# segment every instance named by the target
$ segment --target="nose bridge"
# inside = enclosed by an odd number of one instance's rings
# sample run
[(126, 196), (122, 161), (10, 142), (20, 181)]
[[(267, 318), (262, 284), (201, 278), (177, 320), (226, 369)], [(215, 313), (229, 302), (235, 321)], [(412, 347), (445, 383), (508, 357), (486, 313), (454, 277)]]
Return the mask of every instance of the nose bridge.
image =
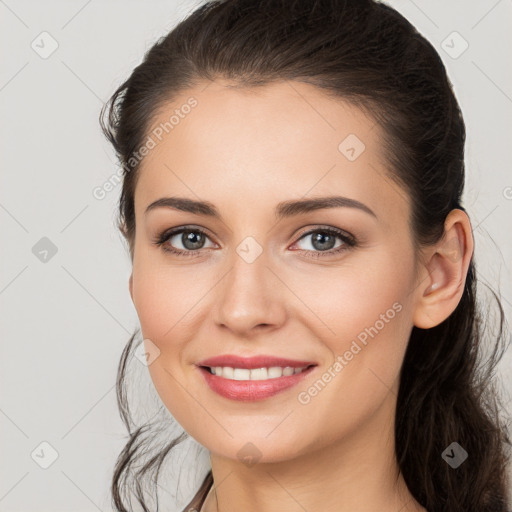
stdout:
[(246, 237), (235, 249), (230, 259), (230, 269), (224, 279), (217, 298), (215, 320), (218, 325), (223, 325), (240, 335), (249, 331), (254, 327), (262, 325), (275, 326), (283, 320), (284, 314), (283, 306), (280, 302), (279, 293), (276, 287), (278, 281), (270, 269), (269, 253), (252, 237)]

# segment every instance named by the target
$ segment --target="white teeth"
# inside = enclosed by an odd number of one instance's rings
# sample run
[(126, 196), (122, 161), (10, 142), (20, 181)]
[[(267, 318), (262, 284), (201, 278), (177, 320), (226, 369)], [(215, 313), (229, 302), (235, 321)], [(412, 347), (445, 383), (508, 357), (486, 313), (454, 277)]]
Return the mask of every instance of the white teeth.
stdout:
[(218, 375), (225, 375), (226, 378), (233, 379), (234, 377), (234, 369), (230, 367), (226, 367), (223, 372), (223, 368), (222, 367), (219, 367), (215, 368), (215, 374)]
[(241, 369), (235, 368), (234, 370), (233, 379), (236, 380), (250, 380), (250, 370), (248, 369)]
[(297, 368), (289, 367), (274, 367), (266, 368), (246, 369), (227, 367), (212, 367), (211, 370), (214, 375), (233, 380), (264, 380), (278, 378), (284, 376), (290, 376), (302, 372), (306, 367)]
[(258, 369), (252, 369), (250, 370), (251, 374), (250, 376), (250, 380), (265, 380), (269, 378), (268, 376), (268, 372), (267, 368), (260, 368)]
[(269, 379), (274, 378), (278, 378), (283, 376), (283, 369), (280, 367), (270, 367), (268, 370), (268, 377)]

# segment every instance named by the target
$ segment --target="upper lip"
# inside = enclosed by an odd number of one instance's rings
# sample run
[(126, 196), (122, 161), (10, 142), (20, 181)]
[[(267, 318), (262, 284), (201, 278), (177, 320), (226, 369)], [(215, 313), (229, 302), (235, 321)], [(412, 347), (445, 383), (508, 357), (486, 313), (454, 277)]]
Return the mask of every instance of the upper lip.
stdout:
[(216, 367), (228, 367), (246, 369), (252, 369), (268, 367), (287, 367), (300, 368), (317, 364), (311, 361), (300, 361), (266, 355), (262, 355), (250, 357), (243, 357), (235, 355), (222, 355), (210, 358), (195, 363), (199, 366)]

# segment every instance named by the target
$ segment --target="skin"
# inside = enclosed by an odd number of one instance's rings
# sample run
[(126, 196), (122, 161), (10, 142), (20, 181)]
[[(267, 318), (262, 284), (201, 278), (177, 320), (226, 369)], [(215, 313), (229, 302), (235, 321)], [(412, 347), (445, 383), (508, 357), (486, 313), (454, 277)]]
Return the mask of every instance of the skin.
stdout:
[[(331, 98), (307, 83), (279, 82), (256, 89), (235, 90), (219, 79), (187, 90), (160, 112), (152, 127), (166, 121), (175, 109), (193, 95), (199, 103), (144, 159), (135, 193), (136, 227), (133, 266), (129, 287), (148, 351), (160, 351), (148, 368), (156, 389), (171, 414), (193, 438), (209, 450), (215, 484), (202, 511), (292, 512), (306, 511), (341, 512), (400, 512), (425, 510), (414, 500), (398, 470), (394, 449), (394, 421), (400, 369), (412, 327), (431, 328), (448, 317), (460, 301), (473, 248), (470, 220), (462, 210), (453, 210), (445, 221), (445, 237), (437, 244), (415, 254), (409, 223), (411, 209), (408, 195), (390, 179), (381, 149), (380, 128), (371, 118), (342, 100)], [(216, 394), (207, 386), (194, 363), (219, 354), (257, 355), (264, 354), (314, 361), (319, 365), (305, 382), (268, 399), (250, 403), (230, 400)], [(402, 309), (380, 329), (325, 387), (305, 405), (299, 402), (298, 395), (312, 386), (367, 326), (372, 326), (397, 302)], [(322, 209), (277, 221), (273, 210), (280, 201), (336, 195), (357, 199), (374, 211), (376, 218), (354, 207)], [(175, 256), (151, 242), (165, 229), (191, 225), (208, 231), (199, 255), (192, 257)], [(223, 221), (169, 208), (158, 208), (145, 215), (146, 206), (159, 198), (170, 195), (210, 201), (219, 209)], [(328, 226), (346, 231), (357, 239), (360, 245), (331, 256), (305, 232)], [(365, 143), (365, 150), (352, 162), (337, 147), (351, 133)], [(236, 248), (249, 235), (261, 246), (262, 253), (250, 264), (237, 253)], [(258, 449), (257, 464), (247, 465), (239, 454), (245, 451), (249, 442)], [(186, 251), (180, 233), (165, 243)], [(321, 253), (319, 258), (307, 258), (306, 253)], [(336, 237), (336, 249), (345, 242)]]

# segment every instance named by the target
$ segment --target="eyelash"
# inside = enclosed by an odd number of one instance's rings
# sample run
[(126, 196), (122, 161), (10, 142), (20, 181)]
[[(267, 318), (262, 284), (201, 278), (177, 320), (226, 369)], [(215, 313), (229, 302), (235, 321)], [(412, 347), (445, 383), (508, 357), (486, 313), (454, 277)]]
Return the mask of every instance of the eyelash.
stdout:
[[(302, 234), (297, 241), (315, 233), (327, 233), (338, 237), (343, 241), (343, 245), (335, 249), (331, 249), (327, 251), (320, 251), (298, 250), (305, 253), (306, 257), (315, 259), (323, 257), (333, 256), (356, 247), (358, 243), (354, 237), (336, 228), (330, 227), (319, 227)], [(202, 229), (190, 226), (183, 226), (185, 227), (175, 228), (160, 233), (153, 242), (157, 246), (161, 247), (163, 251), (182, 257), (192, 257), (197, 255), (203, 249), (185, 251), (164, 245), (169, 239), (178, 234), (185, 232), (199, 233), (208, 237), (207, 233)]]

